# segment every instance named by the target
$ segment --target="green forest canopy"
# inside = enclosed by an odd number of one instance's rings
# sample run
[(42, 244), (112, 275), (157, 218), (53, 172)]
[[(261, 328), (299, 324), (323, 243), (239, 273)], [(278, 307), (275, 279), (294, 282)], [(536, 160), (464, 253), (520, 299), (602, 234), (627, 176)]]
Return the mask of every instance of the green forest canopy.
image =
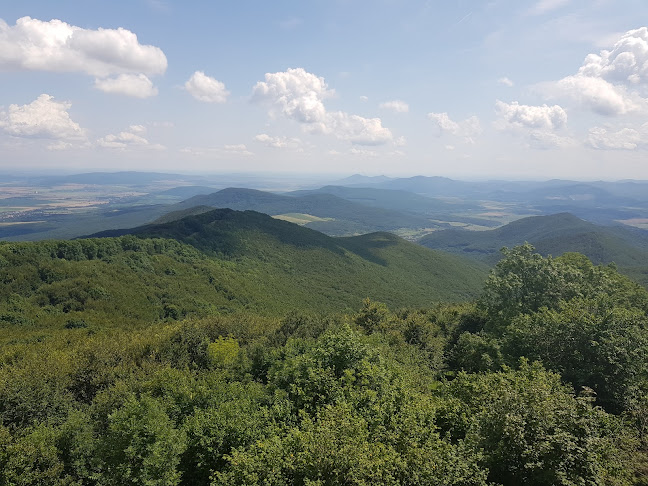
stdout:
[[(218, 307), (243, 296), (245, 279), (212, 296), (172, 278), (192, 267), (186, 278), (238, 264), (236, 260), (202, 258), (194, 247), (168, 240), (125, 238), (1, 246), (3, 343), (0, 353), (0, 484), (115, 485), (286, 485), (508, 485), (645, 484), (648, 365), (647, 292), (609, 266), (595, 266), (580, 254), (567, 254), (558, 258), (542, 257), (529, 245), (509, 249), (491, 273), (480, 296), (472, 302), (432, 304), (425, 308), (390, 309), (378, 301), (366, 300), (351, 313), (340, 299), (340, 312), (302, 307), (283, 313), (258, 313), (253, 293), (246, 295), (248, 305), (226, 312)], [(201, 309), (196, 295), (216, 307), (206, 314), (181, 309)], [(125, 287), (123, 297), (109, 284), (114, 280)], [(131, 281), (131, 271), (144, 272), (147, 278)], [(186, 300), (164, 301), (186, 293)]]

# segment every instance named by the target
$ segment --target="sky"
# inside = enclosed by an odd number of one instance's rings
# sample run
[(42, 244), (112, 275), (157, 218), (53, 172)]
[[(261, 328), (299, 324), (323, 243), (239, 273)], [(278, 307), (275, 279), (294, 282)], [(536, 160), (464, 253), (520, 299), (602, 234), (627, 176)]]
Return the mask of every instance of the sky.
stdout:
[(468, 180), (568, 178), (582, 180), (648, 179), (648, 2), (644, 0), (332, 0), (292, 1), (58, 0), (4, 2), (0, 10), (0, 172), (33, 169), (53, 171), (143, 170), (222, 173), (383, 174), (393, 176), (436, 175)]

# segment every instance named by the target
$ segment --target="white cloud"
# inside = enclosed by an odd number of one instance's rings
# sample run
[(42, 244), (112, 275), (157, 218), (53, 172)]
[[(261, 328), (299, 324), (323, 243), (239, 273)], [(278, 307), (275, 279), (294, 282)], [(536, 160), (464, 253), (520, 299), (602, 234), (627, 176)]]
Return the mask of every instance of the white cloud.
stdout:
[(323, 78), (307, 72), (302, 68), (295, 68), (284, 72), (266, 73), (264, 82), (258, 82), (253, 89), (253, 100), (270, 104), (274, 113), (279, 113), (288, 118), (293, 119), (305, 124), (320, 125), (323, 131), (327, 115), (323, 100), (334, 95), (334, 90), (329, 90)]
[(140, 134), (145, 133), (146, 129), (141, 125), (131, 125), (128, 131), (123, 131), (117, 134), (109, 134), (97, 140), (97, 146), (110, 149), (116, 149), (120, 150), (133, 149), (160, 150), (164, 150), (167, 148), (159, 144), (152, 144)]
[(648, 28), (644, 27), (624, 33), (616, 42), (611, 50), (603, 50), (598, 54), (589, 54), (585, 59), (577, 74), (566, 77), (556, 82), (546, 84), (542, 87), (546, 94), (552, 97), (562, 97), (573, 101), (583, 107), (605, 116), (615, 116), (635, 112), (648, 112), (648, 74)]
[(281, 72), (265, 74), (265, 81), (258, 82), (253, 89), (252, 101), (268, 105), (272, 116), (280, 115), (301, 123), (306, 131), (312, 133), (330, 134), (341, 140), (346, 140), (358, 145), (377, 145), (386, 143), (393, 139), (391, 131), (383, 126), (380, 118), (366, 118), (356, 115), (352, 115), (341, 111), (329, 112), (325, 109), (324, 100), (333, 96), (335, 91), (329, 89), (324, 79), (306, 71), (302, 67)]
[(407, 113), (409, 110), (409, 105), (403, 101), (399, 100), (395, 100), (391, 101), (387, 101), (379, 104), (379, 108), (384, 109), (391, 110), (397, 113)]
[(167, 58), (159, 47), (140, 44), (135, 33), (122, 28), (90, 30), (71, 25), (56, 19), (47, 22), (26, 17), (17, 20), (15, 26), (10, 26), (0, 18), (0, 67), (5, 69), (50, 71), (61, 72), (82, 72), (99, 77), (105, 77), (116, 74), (129, 73), (163, 74), (167, 67)]
[(95, 88), (107, 93), (116, 94), (140, 98), (146, 98), (158, 95), (158, 91), (149, 78), (144, 74), (121, 74), (114, 78), (95, 79)]
[(363, 102), (367, 102), (369, 100), (368, 96), (362, 95), (358, 98)]
[(434, 122), (439, 128), (443, 132), (447, 132), (452, 134), (457, 135), (460, 130), (459, 124), (451, 120), (447, 112), (442, 113), (428, 113), (428, 118)]
[(646, 106), (646, 100), (642, 99), (637, 93), (630, 92), (623, 85), (614, 85), (600, 78), (575, 75), (564, 78), (545, 89), (545, 93), (558, 97), (566, 97), (580, 106), (602, 115), (609, 116), (615, 116), (644, 110)]
[(245, 144), (232, 144), (230, 145), (224, 145), (223, 149), (225, 153), (232, 155), (250, 156), (254, 154), (248, 150)]
[(622, 35), (611, 50), (602, 50), (599, 55), (591, 54), (587, 56), (579, 71), (579, 75), (590, 77), (602, 78), (612, 82), (619, 82), (634, 85), (643, 85), (648, 83), (648, 27), (643, 27), (639, 29), (629, 31)]
[(447, 145), (445, 146), (446, 150), (452, 151), (455, 150), (456, 147), (452, 145)]
[(254, 136), (255, 141), (262, 143), (268, 147), (284, 149), (301, 149), (301, 142), (298, 138), (278, 137), (273, 137), (265, 133)]
[(131, 125), (129, 128), (130, 131), (134, 133), (144, 133), (148, 130), (147, 129), (145, 126), (141, 125)]
[(497, 129), (525, 138), (530, 147), (541, 149), (572, 147), (575, 143), (571, 137), (555, 133), (566, 127), (568, 117), (566, 112), (560, 105), (549, 106), (545, 104), (541, 106), (521, 105), (516, 101), (510, 104), (497, 100), (495, 109), (499, 118), (493, 123)]
[(638, 129), (626, 127), (616, 131), (612, 131), (606, 127), (595, 127), (590, 129), (586, 144), (595, 149), (624, 150), (635, 150), (639, 148), (645, 149), (648, 148), (648, 123), (643, 123)]
[(380, 118), (366, 118), (356, 115), (350, 115), (344, 112), (339, 111), (337, 112), (327, 113), (327, 119), (325, 129), (325, 133), (333, 133), (338, 139), (347, 140), (354, 144), (361, 145), (381, 145), (390, 141), (393, 137), (391, 131), (383, 126)]
[(225, 87), (224, 83), (206, 75), (201, 71), (196, 71), (184, 85), (185, 89), (196, 99), (203, 102), (216, 103), (225, 103), (230, 93)]
[(496, 111), (505, 125), (509, 125), (520, 128), (542, 129), (547, 130), (553, 130), (564, 127), (567, 122), (567, 114), (563, 108), (558, 105), (551, 106), (545, 105), (540, 106), (520, 105), (517, 101), (509, 104), (496, 100)]
[(81, 141), (86, 139), (86, 131), (70, 118), (68, 111), (71, 107), (70, 102), (55, 101), (53, 97), (47, 94), (41, 94), (36, 100), (29, 104), (20, 106), (13, 104), (9, 106), (8, 112), (0, 112), (0, 128), (10, 135), (17, 137), (49, 139), (63, 141)]
[(428, 118), (435, 124), (439, 131), (439, 135), (446, 134), (450, 134), (459, 137), (463, 137), (465, 142), (470, 143), (474, 143), (474, 138), (482, 133), (481, 125), (479, 120), (476, 116), (472, 116), (460, 122), (454, 122), (445, 111), (444, 113), (428, 113)]
[(529, 13), (533, 15), (540, 15), (562, 7), (568, 4), (572, 0), (540, 0), (532, 7)]
[(513, 81), (511, 80), (507, 77), (503, 77), (499, 79), (498, 78), (498, 83), (505, 86), (509, 87), (513, 87), (514, 85)]

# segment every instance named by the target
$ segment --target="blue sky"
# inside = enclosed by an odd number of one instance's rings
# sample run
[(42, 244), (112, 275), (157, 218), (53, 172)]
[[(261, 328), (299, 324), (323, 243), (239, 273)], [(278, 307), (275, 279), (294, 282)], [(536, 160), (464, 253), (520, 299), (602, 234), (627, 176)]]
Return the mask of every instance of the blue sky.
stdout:
[(39, 168), (82, 171), (135, 169), (144, 170), (232, 172), (352, 173), (400, 175), (441, 175), (467, 179), (502, 178), (525, 179), (648, 179), (648, 4), (645, 0), (419, 1), (369, 0), (207, 2), (162, 0), (96, 1), (22, 1), (3, 4), (0, 18), (0, 170)]

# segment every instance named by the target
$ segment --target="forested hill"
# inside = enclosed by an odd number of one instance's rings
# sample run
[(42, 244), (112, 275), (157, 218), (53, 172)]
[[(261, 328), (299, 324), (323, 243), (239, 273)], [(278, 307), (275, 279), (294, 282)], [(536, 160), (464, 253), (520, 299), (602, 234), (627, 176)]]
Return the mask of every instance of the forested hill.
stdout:
[(42, 328), (127, 326), (193, 317), (205, 317), (249, 311), (263, 316), (278, 316), (294, 310), (306, 310), (317, 313), (350, 311), (358, 308), (366, 297), (382, 301), (395, 308), (429, 306), (442, 301), (464, 301), (479, 295), (488, 269), (483, 264), (421, 247), (384, 232), (349, 238), (336, 238), (252, 211), (241, 212), (225, 209), (185, 218), (168, 224), (152, 225), (102, 238), (0, 244), (0, 328), (23, 329), (30, 332)]
[(296, 214), (314, 216), (314, 221), (307, 223), (309, 227), (333, 236), (360, 234), (376, 231), (389, 231), (401, 228), (426, 228), (438, 226), (425, 217), (395, 210), (369, 206), (347, 200), (332, 194), (318, 193), (295, 196), (285, 196), (257, 190), (240, 188), (228, 188), (211, 194), (195, 196), (170, 207), (172, 211), (183, 210), (198, 206), (208, 206), (216, 208), (229, 208), (237, 210), (252, 210), (274, 215)]
[(580, 219), (568, 213), (559, 213), (554, 215), (523, 218), (493, 230), (475, 232), (461, 229), (453, 229), (438, 231), (425, 236), (418, 241), (421, 245), (431, 248), (471, 257), (493, 265), (500, 257), (499, 250), (503, 247), (511, 247), (527, 242), (532, 243), (540, 254), (557, 256), (567, 252), (578, 252), (584, 254), (596, 264), (616, 263), (623, 272), (645, 284), (648, 283), (648, 233), (619, 226), (615, 227), (600, 226)]
[(253, 211), (236, 211), (229, 209), (219, 209), (163, 224), (148, 225), (133, 229), (98, 233), (96, 237), (118, 236), (130, 234), (143, 238), (170, 238), (190, 245), (218, 260), (226, 259), (252, 275), (251, 280), (266, 292), (275, 287), (279, 299), (293, 306), (297, 302), (317, 308), (329, 309), (358, 305), (362, 298), (371, 297), (387, 302), (395, 307), (428, 305), (441, 300), (463, 300), (478, 294), (489, 268), (484, 264), (441, 252), (433, 251), (411, 243), (389, 233), (375, 233), (354, 237), (337, 238)]

